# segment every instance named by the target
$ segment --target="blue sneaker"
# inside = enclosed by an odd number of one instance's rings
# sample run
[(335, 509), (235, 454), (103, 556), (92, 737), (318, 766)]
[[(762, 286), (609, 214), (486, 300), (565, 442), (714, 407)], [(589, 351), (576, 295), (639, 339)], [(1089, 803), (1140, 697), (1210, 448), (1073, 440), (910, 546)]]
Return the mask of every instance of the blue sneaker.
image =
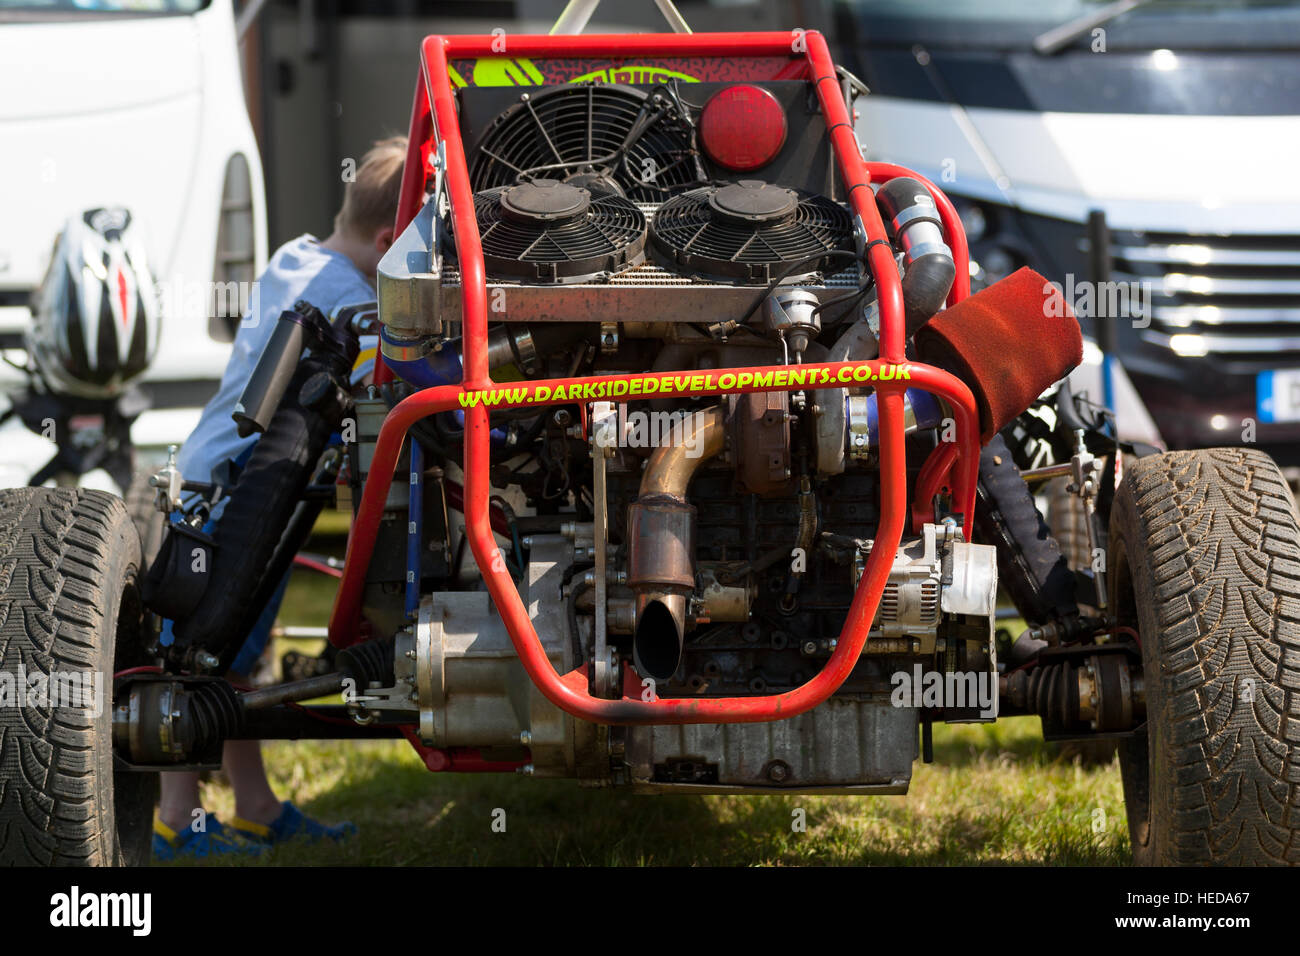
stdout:
[(165, 862), (183, 858), (205, 858), (210, 856), (231, 855), (258, 856), (266, 850), (263, 844), (250, 842), (209, 814), (206, 820), (206, 828), (200, 832), (188, 827), (177, 833), (156, 818), (153, 826), (152, 853), (155, 860)]
[(260, 824), (237, 817), (232, 820), (231, 827), (239, 835), (266, 846), (300, 838), (314, 843), (326, 838), (339, 842), (357, 832), (357, 827), (349, 822), (331, 826), (323, 824), (305, 815), (292, 802), (284, 801), (278, 817), (269, 825)]

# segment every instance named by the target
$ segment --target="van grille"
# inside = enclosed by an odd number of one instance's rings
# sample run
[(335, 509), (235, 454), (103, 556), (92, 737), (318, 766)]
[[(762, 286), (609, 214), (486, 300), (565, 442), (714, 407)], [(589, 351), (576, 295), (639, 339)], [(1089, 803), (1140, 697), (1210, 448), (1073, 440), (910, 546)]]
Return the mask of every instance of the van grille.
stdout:
[(1300, 360), (1300, 236), (1277, 235), (1231, 236), (1190, 235), (1177, 233), (1116, 231), (1112, 233), (1112, 280), (1147, 282), (1151, 293), (1151, 323), (1140, 333), (1145, 339), (1183, 354), (1217, 356), (1240, 366), (1276, 367), (1279, 360)]

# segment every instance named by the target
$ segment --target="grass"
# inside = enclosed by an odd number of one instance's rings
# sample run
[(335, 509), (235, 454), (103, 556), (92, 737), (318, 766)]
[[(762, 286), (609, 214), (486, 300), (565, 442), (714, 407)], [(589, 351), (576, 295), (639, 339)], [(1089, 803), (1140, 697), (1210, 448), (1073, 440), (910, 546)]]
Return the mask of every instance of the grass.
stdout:
[[(581, 789), (572, 781), (533, 780), (509, 775), (430, 775), (408, 745), (398, 741), (273, 743), (264, 747), (268, 771), (277, 792), (324, 821), (353, 820), (361, 832), (338, 847), (287, 845), (251, 865), (821, 865), (1128, 864), (1130, 857), (1117, 765), (1092, 769), (1053, 755), (1037, 738), (1036, 718), (1018, 718), (990, 726), (936, 727), (934, 765), (917, 765), (909, 796), (827, 797), (644, 796)], [(204, 805), (225, 819), (233, 814), (228, 788), (206, 784)], [(806, 832), (792, 831), (795, 810), (805, 811)], [(505, 833), (492, 830), (504, 810)], [(1094, 833), (1094, 818), (1105, 824)]]
[[(323, 821), (353, 820), (360, 833), (341, 845), (288, 845), (257, 861), (240, 860), (238, 865), (519, 865), (524, 866), (647, 865), (1128, 865), (1130, 856), (1118, 765), (1088, 766), (1042, 743), (1037, 718), (1014, 718), (991, 725), (935, 726), (935, 764), (916, 764), (909, 795), (880, 797), (784, 796), (646, 796), (582, 789), (573, 781), (540, 780), (510, 775), (437, 775), (429, 773), (405, 741), (279, 742), (265, 744), (264, 756), (275, 791)], [(328, 618), (333, 582), (297, 573), (281, 613), (286, 624), (320, 625)], [(230, 789), (212, 781), (204, 785), (204, 805), (225, 820), (234, 814)], [(312, 541), (313, 550), (341, 554), (343, 527)], [(807, 826), (801, 833), (792, 828), (800, 809)], [(504, 811), (504, 833), (492, 829)]]

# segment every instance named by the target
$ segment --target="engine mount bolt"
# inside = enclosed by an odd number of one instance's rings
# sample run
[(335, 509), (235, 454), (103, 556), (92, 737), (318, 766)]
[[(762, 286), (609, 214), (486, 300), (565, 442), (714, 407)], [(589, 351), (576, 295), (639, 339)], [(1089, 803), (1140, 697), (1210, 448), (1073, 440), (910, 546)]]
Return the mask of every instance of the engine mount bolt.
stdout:
[(816, 642), (812, 641), (809, 641), (804, 644), (802, 649), (804, 654), (808, 655), (812, 655), (816, 653), (817, 647)]
[(201, 651), (196, 654), (195, 659), (196, 663), (201, 667), (205, 669), (213, 669), (217, 667), (220, 662), (217, 656), (207, 651)]

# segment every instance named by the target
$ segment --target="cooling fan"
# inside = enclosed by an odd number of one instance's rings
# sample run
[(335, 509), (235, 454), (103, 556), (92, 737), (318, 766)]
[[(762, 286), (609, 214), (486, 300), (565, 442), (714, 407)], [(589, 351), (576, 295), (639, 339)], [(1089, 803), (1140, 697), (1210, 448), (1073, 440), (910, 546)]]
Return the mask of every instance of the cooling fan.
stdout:
[(803, 262), (801, 274), (816, 272), (824, 265), (827, 253), (852, 247), (852, 221), (844, 207), (823, 196), (752, 180), (743, 180), (736, 183), (690, 190), (666, 201), (655, 214), (650, 232), (651, 249), (666, 268), (683, 270), (703, 276), (750, 282), (768, 282), (791, 264)]
[(553, 283), (583, 281), (640, 264), (644, 257), (646, 217), (631, 200), (614, 193), (597, 191), (549, 179), (539, 179), (527, 183), (484, 190), (475, 194), (476, 215), (486, 268), (491, 277)]
[(609, 84), (588, 84), (533, 94), (526, 93), (489, 128), (473, 151), (472, 180), (477, 190), (491, 189), (538, 177), (585, 182), (597, 177), (615, 184), (617, 190), (637, 202), (657, 202), (703, 179), (690, 128), (679, 116), (670, 96)]

